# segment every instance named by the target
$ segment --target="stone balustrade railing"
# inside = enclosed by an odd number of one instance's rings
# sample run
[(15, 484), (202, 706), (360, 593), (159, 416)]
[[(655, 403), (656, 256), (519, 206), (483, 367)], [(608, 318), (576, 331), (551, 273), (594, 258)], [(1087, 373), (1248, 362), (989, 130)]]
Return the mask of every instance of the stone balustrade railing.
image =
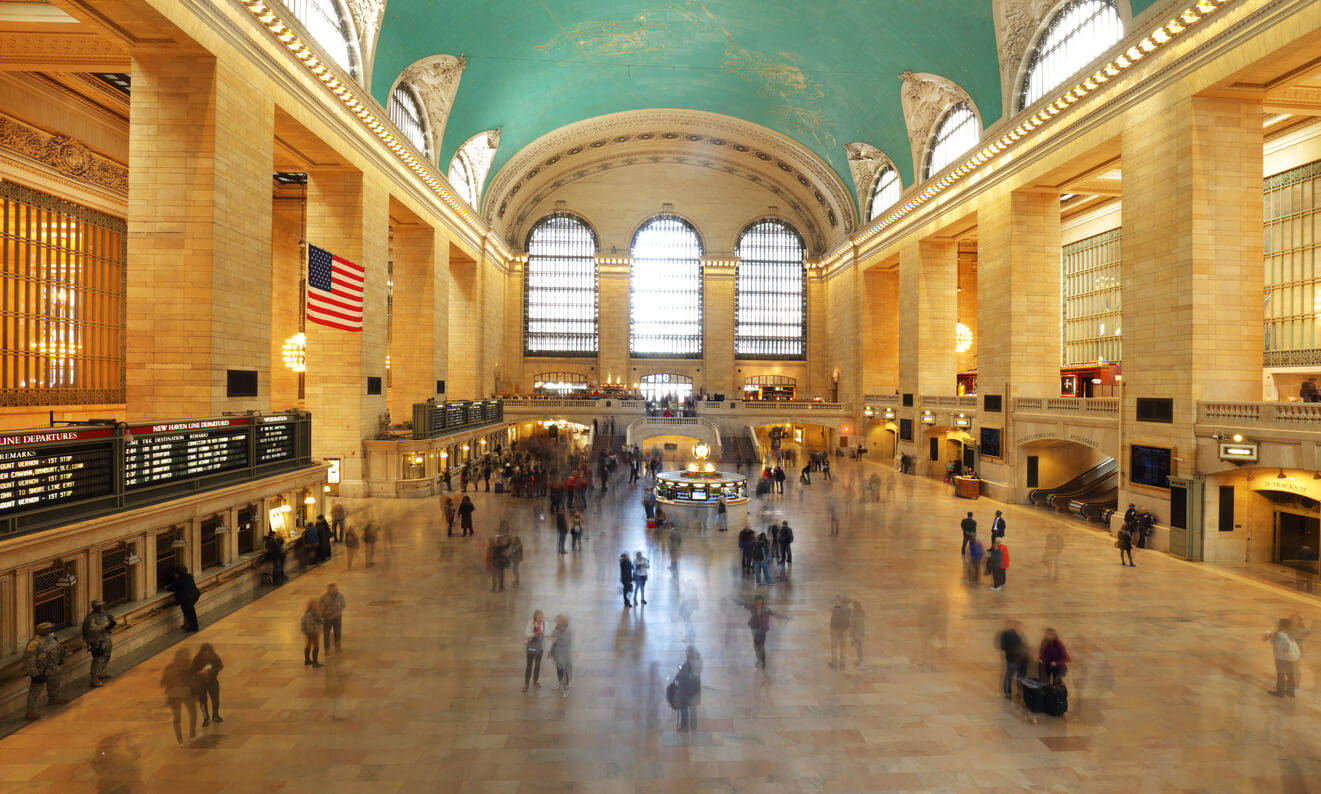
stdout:
[[(806, 411), (848, 413), (848, 403), (829, 402), (810, 400), (776, 401), (726, 401), (699, 401), (694, 405), (698, 414), (737, 414), (751, 411), (760, 412)], [(503, 397), (505, 410), (556, 408), (561, 409), (576, 409), (586, 411), (598, 411), (605, 409), (640, 411), (644, 409), (643, 401), (634, 399), (602, 398), (566, 398), (531, 396)]]
[(1014, 410), (1080, 416), (1118, 419), (1120, 411), (1120, 401), (1116, 398), (1074, 398), (1068, 397), (1034, 398), (1019, 397), (1014, 400)]
[(977, 405), (977, 397), (973, 395), (954, 396), (948, 395), (922, 395), (921, 399), (921, 403), (924, 407), (939, 406), (948, 406), (966, 409), (976, 409)]
[(863, 401), (874, 406), (880, 405), (883, 406), (897, 406), (901, 404), (901, 396), (898, 394), (866, 394)]
[(1321, 403), (1281, 402), (1198, 402), (1197, 423), (1203, 424), (1247, 425), (1288, 429), (1321, 429)]

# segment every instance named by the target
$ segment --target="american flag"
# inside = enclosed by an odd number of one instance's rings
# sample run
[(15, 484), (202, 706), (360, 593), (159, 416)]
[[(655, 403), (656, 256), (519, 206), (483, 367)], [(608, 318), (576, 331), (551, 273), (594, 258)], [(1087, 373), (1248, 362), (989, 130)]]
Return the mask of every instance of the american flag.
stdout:
[(363, 321), (363, 296), (365, 271), (357, 265), (318, 247), (309, 244), (306, 307), (306, 320), (330, 327), (351, 332), (361, 332)]

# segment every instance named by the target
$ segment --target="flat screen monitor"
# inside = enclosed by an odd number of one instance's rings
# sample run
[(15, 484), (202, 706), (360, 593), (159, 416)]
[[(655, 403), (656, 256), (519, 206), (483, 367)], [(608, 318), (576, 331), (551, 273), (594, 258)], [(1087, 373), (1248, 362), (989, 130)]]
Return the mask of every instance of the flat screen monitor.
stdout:
[(1169, 448), (1133, 444), (1131, 448), (1130, 469), (1130, 479), (1132, 483), (1165, 489), (1169, 488), (1168, 478), (1171, 473), (1172, 459), (1172, 452)]

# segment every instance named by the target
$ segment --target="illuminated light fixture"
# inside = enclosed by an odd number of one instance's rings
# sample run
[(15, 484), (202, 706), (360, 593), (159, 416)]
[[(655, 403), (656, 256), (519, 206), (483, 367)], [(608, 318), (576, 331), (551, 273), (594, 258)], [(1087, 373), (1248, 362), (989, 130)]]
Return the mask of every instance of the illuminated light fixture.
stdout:
[(874, 417), (875, 413), (875, 409), (870, 405), (866, 405), (863, 409), (863, 415), (868, 418)]
[(956, 427), (965, 428), (970, 427), (971, 423), (971, 419), (967, 417), (965, 413), (959, 413), (954, 419), (954, 424)]
[(470, 448), (468, 444), (464, 443), (461, 448), (463, 452), (467, 452)]
[(1256, 443), (1237, 443), (1219, 443), (1219, 457), (1223, 460), (1235, 462), (1256, 462), (1258, 458), (1258, 447)]
[(891, 420), (895, 418), (896, 414), (895, 410), (892, 408), (886, 408), (883, 413), (884, 419)]
[(315, 505), (316, 501), (315, 497), (314, 497), (309, 494), (304, 500), (304, 505)]
[(715, 470), (714, 464), (710, 463), (706, 463), (704, 467), (704, 471), (708, 473), (714, 472)]
[(692, 472), (698, 472), (698, 467), (696, 463), (689, 463), (687, 466), (687, 471)]
[(1235, 443), (1242, 443), (1245, 437), (1241, 434), (1234, 434), (1230, 439)]
[(964, 324), (960, 322), (956, 324), (956, 340), (955, 349), (956, 353), (966, 353), (971, 349), (973, 342), (973, 335), (970, 329)]
[(306, 371), (306, 334), (299, 331), (287, 339), (282, 346), (282, 359), (285, 366), (292, 371), (301, 373)]
[(440, 452), (440, 456), (443, 460), (444, 459), (448, 457), (448, 455), (447, 451), (443, 450)]
[(930, 410), (924, 410), (921, 418), (921, 422), (927, 424), (934, 424), (935, 419)]
[(327, 484), (327, 485), (323, 486), (323, 492), (326, 493), (330, 493), (331, 489), (331, 486)]
[(703, 442), (700, 442), (694, 446), (693, 453), (696, 458), (701, 461), (705, 461), (710, 456), (710, 446)]

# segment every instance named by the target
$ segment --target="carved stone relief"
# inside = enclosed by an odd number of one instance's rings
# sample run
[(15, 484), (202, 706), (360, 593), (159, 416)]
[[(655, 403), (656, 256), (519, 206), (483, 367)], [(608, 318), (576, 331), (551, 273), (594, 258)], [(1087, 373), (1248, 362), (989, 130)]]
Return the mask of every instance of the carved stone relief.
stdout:
[(344, 0), (357, 35), (359, 50), (362, 60), (360, 71), (365, 85), (371, 85), (371, 66), (374, 61), (374, 52), (383, 18), (386, 0)]
[(887, 166), (893, 167), (893, 161), (887, 155), (877, 148), (864, 142), (853, 142), (844, 146), (857, 195), (860, 220), (865, 221), (868, 214), (871, 194), (874, 188), (877, 177)]
[(926, 144), (937, 122), (950, 106), (963, 101), (975, 110), (975, 106), (968, 94), (954, 82), (933, 74), (905, 71), (899, 76), (903, 83), (901, 90), (901, 101), (907, 127), (914, 167), (914, 174), (921, 176), (922, 160)]
[(431, 151), (439, 153), (446, 124), (466, 62), (466, 57), (441, 54), (428, 57), (415, 62), (406, 68), (400, 76), (400, 81), (407, 83), (416, 91), (423, 104), (430, 123)]
[(126, 195), (128, 186), (128, 171), (127, 167), (93, 152), (80, 142), (67, 136), (48, 133), (7, 116), (0, 115), (0, 149), (26, 157), (69, 177), (104, 190)]
[(1012, 113), (1012, 95), (1017, 74), (1034, 35), (1055, 4), (1054, 0), (993, 0), (992, 7), (995, 23), (995, 29), (1005, 114)]

